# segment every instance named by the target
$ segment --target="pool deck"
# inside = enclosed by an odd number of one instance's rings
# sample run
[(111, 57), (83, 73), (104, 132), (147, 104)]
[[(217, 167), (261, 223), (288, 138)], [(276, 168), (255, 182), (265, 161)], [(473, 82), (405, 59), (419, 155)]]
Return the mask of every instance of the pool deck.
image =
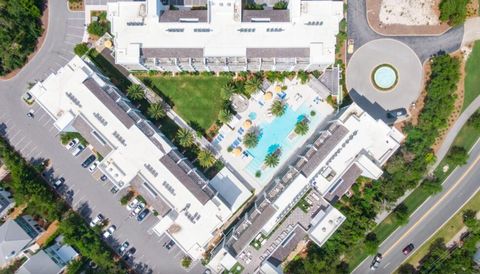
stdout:
[[(310, 87), (306, 84), (300, 84), (298, 80), (294, 79), (291, 81), (287, 79), (282, 83), (275, 83), (263, 92), (259, 92), (250, 98), (248, 108), (244, 111), (240, 113), (227, 125), (223, 125), (218, 134), (211, 143), (220, 153), (223, 159), (227, 162), (258, 192), (265, 187), (275, 174), (307, 140), (318, 127), (325, 124), (334, 110), (330, 105), (320, 99), (319, 95)], [(275, 168), (261, 167), (262, 174), (262, 178), (256, 178), (254, 173), (246, 167), (254, 160), (253, 156), (246, 152), (249, 151), (243, 145), (243, 136), (252, 128), (258, 127), (274, 121), (277, 118), (271, 114), (269, 110), (274, 101), (282, 98), (291, 110), (297, 111), (300, 107), (315, 111), (315, 121), (309, 124), (310, 129), (307, 135), (301, 136), (297, 136), (292, 130), (283, 142), (281, 146), (287, 142), (292, 142), (293, 148), (288, 144), (289, 150), (282, 150), (282, 154), (279, 165)], [(241, 148), (241, 153), (235, 155), (234, 151), (228, 151), (228, 147), (237, 148)], [(251, 113), (256, 113), (256, 118), (252, 119)], [(281, 86), (286, 86), (288, 89), (282, 90)], [(270, 92), (273, 98), (267, 97)], [(247, 126), (249, 120), (251, 125)]]

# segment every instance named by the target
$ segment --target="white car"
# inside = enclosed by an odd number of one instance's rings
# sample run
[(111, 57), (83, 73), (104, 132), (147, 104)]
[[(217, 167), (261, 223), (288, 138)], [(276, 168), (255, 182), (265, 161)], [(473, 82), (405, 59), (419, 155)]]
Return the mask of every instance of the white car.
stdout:
[(116, 229), (117, 228), (113, 225), (112, 225), (106, 230), (105, 230), (103, 234), (102, 233), (103, 238), (107, 239), (112, 236), (113, 233)]
[(73, 138), (75, 139), (70, 140), (66, 146), (65, 144), (66, 149), (69, 150), (75, 146), (79, 143), (79, 140), (77, 138)]
[(130, 211), (134, 209), (138, 204), (140, 202), (139, 199), (136, 198), (134, 199), (129, 203), (128, 204), (126, 207), (128, 211)]
[(94, 162), (90, 165), (88, 169), (90, 172), (94, 172), (97, 167), (98, 167), (99, 161), (96, 161)]
[(131, 213), (132, 216), (135, 216), (139, 214), (145, 207), (145, 203), (141, 202), (140, 202)]
[(90, 227), (94, 227), (100, 223), (104, 221), (104, 219), (103, 215), (99, 214), (90, 222)]
[(78, 156), (85, 148), (82, 144), (80, 144), (73, 150), (72, 155), (74, 156)]

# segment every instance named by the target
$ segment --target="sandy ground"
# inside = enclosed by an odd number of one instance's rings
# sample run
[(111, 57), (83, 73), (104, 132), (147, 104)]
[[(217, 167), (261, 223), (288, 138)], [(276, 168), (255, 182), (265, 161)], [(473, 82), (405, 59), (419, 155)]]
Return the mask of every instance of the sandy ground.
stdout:
[(387, 25), (394, 24), (411, 25), (409, 26), (422, 25), (436, 25), (440, 24), (436, 10), (437, 4), (437, 0), (382, 0), (379, 16), (381, 22)]

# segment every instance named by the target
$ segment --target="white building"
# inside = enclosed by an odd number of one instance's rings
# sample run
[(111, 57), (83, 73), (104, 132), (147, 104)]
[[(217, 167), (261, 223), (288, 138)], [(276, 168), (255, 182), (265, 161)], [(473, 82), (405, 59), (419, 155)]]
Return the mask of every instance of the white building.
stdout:
[[(405, 136), (395, 128), (387, 125), (381, 120), (376, 120), (354, 103), (341, 111), (335, 120), (331, 121), (327, 128), (319, 132), (291, 164), (272, 181), (259, 196), (254, 205), (240, 220), (233, 230), (229, 232), (219, 247), (214, 250), (213, 257), (219, 255), (214, 251), (223, 250), (228, 250), (238, 259), (245, 261), (244, 255), (255, 252), (249, 245), (259, 233), (266, 235), (272, 235), (284, 223), (298, 223), (286, 230), (289, 234), (284, 235), (272, 244), (269, 239), (266, 244), (271, 244), (271, 248), (267, 249), (255, 263), (263, 268), (265, 264), (281, 262), (295, 248), (298, 241), (307, 236), (321, 247), (345, 220), (345, 216), (329, 203), (334, 203), (346, 193), (360, 176), (377, 179), (384, 173), (381, 168), (399, 147)], [(299, 201), (311, 188), (315, 189), (306, 196), (316, 201), (320, 205), (318, 210), (312, 215), (297, 216), (290, 214)], [(248, 269), (256, 269), (257, 265), (246, 264)], [(221, 260), (214, 268), (219, 269), (222, 265)], [(296, 236), (296, 241), (291, 242), (292, 235)]]
[(117, 187), (122, 188), (131, 185), (136, 188), (159, 213), (162, 218), (159, 223), (153, 230), (159, 234), (168, 233), (184, 251), (194, 259), (198, 259), (213, 236), (214, 231), (226, 221), (238, 207), (250, 196), (250, 192), (226, 169), (220, 173), (220, 177), (212, 181), (225, 181), (236, 187), (236, 195), (225, 193), (228, 189), (216, 190), (209, 185), (209, 181), (167, 140), (159, 130), (134, 109), (126, 98), (100, 74), (95, 71), (94, 65), (89, 65), (78, 57), (74, 57), (68, 64), (49, 76), (42, 82), (37, 83), (30, 91), (38, 103), (55, 121), (54, 125), (60, 131), (78, 131), (90, 143), (89, 147), (104, 157), (96, 171), (106, 175)]
[(196, 71), (243, 71), (276, 70), (281, 71), (322, 69), (334, 63), (336, 36), (339, 30), (339, 23), (343, 16), (343, 1), (303, 0), (289, 0), (287, 9), (273, 9), (273, 5), (278, 1), (255, 1), (259, 5), (264, 5), (264, 10), (249, 10), (245, 8), (246, 1), (238, 0), (162, 1), (157, 0), (135, 1), (130, 0), (107, 3), (107, 12), (111, 25), (111, 32), (114, 36), (115, 62), (133, 70)]

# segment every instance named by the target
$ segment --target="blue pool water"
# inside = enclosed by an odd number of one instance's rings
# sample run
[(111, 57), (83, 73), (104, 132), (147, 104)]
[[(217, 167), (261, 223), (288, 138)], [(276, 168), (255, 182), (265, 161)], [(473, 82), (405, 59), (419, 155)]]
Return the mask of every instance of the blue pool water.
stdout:
[(390, 67), (386, 66), (383, 66), (378, 68), (375, 72), (374, 76), (374, 80), (377, 86), (381, 88), (386, 89), (390, 88), (395, 84), (397, 76), (396, 75), (395, 71)]
[(309, 126), (311, 131), (312, 130), (317, 127), (320, 119), (318, 114), (312, 117), (309, 114), (311, 109), (304, 104), (295, 111), (288, 107), (284, 115), (276, 118), (269, 123), (264, 123), (259, 125), (261, 131), (259, 143), (254, 149), (248, 149), (248, 153), (254, 159), (247, 165), (246, 169), (253, 177), (258, 170), (262, 171), (262, 175), (259, 179), (264, 182), (269, 178), (276, 169), (277, 168), (268, 168), (261, 170), (265, 156), (274, 151), (279, 147), (281, 148), (281, 155), (278, 167), (282, 165), (284, 161), (290, 157), (292, 151), (296, 148), (298, 143), (305, 140), (309, 134), (289, 140), (288, 136), (293, 130), (297, 122), (307, 116), (310, 121)]

